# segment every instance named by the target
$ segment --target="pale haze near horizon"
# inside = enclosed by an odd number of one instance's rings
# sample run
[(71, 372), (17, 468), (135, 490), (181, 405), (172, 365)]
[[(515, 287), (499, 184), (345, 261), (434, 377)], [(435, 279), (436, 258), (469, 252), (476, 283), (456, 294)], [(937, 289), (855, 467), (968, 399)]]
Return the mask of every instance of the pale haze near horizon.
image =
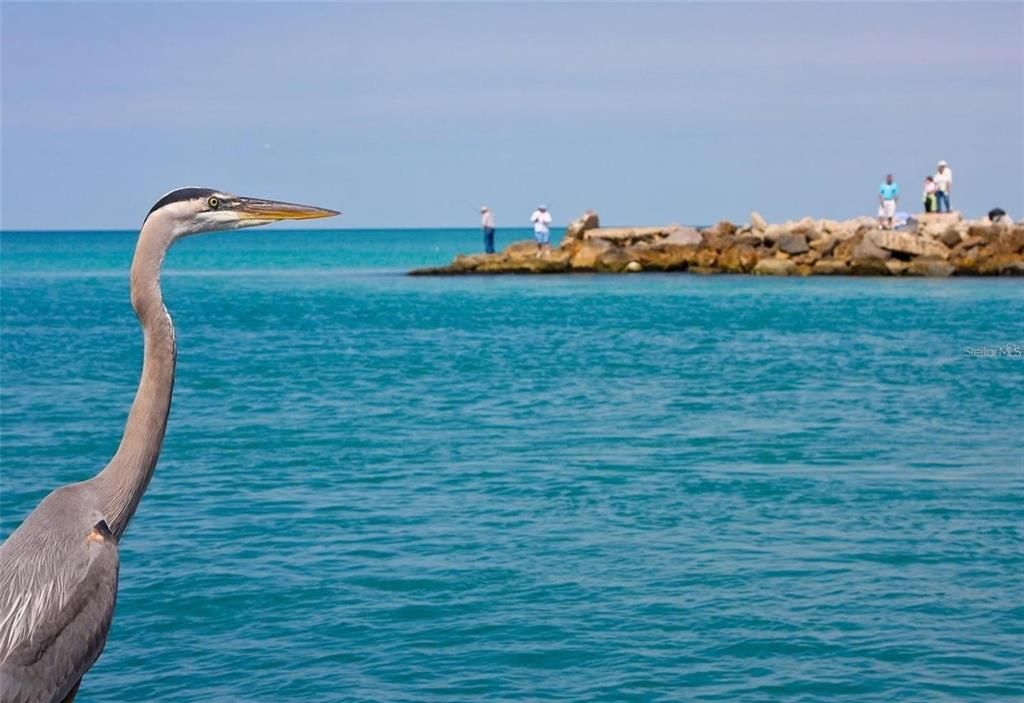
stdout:
[(919, 211), (922, 181), (944, 158), (955, 171), (953, 206), (978, 217), (995, 205), (1024, 218), (1024, 5), (1017, 3), (812, 4), (752, 3), (629, 5), (590, 4), (44, 3), (4, 3), (2, 9), (2, 169), (0, 224), (4, 229), (136, 229), (153, 201), (175, 186), (205, 185), (244, 194), (307, 202), (345, 211), (343, 217), (316, 226), (349, 228), (476, 226), (480, 203), (492, 206), (500, 227), (525, 226), (535, 205), (548, 203), (559, 225), (591, 207), (609, 224), (710, 223), (723, 218), (746, 222), (752, 209), (775, 221), (805, 216), (843, 218), (875, 212), (878, 184), (891, 171), (902, 188), (901, 210)]

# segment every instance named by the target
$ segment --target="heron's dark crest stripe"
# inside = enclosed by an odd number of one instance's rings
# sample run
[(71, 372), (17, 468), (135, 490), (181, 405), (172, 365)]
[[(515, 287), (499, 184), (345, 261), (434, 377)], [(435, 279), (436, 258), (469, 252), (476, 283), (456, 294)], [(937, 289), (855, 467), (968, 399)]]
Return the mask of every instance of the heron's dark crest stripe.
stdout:
[(205, 198), (218, 192), (210, 188), (187, 187), (172, 191), (156, 202), (147, 215), (147, 217), (155, 211), (167, 205), (178, 202), (201, 198)]

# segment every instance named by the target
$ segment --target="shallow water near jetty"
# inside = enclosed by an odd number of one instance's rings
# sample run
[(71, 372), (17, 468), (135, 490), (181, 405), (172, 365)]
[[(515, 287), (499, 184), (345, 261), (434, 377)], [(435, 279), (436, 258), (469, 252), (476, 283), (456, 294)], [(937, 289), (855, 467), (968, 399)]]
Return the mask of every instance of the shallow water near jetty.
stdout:
[[(175, 399), (161, 463), (123, 543), (119, 605), (106, 651), (84, 682), (78, 701), (585, 701), (1006, 701), (1024, 695), (1024, 402), (1024, 358), (970, 356), (964, 348), (1024, 343), (1024, 285), (1014, 280), (774, 279), (690, 275), (408, 278), (400, 270), (442, 263), (479, 245), (473, 230), (299, 232), (260, 230), (186, 240), (168, 256), (163, 285), (180, 344)], [(112, 456), (136, 386), (142, 341), (126, 295), (132, 233), (0, 234), (0, 461), (0, 536), (5, 537), (52, 487), (90, 476)]]

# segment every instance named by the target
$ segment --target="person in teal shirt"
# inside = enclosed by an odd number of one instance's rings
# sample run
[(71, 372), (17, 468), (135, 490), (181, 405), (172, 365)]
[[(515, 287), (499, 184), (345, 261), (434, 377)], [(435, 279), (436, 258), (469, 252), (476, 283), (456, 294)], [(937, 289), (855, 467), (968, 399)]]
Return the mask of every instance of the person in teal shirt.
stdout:
[(879, 196), (880, 203), (878, 215), (879, 217), (879, 228), (884, 229), (893, 229), (893, 219), (898, 201), (899, 190), (898, 186), (894, 181), (892, 174), (887, 174), (885, 181), (880, 187)]

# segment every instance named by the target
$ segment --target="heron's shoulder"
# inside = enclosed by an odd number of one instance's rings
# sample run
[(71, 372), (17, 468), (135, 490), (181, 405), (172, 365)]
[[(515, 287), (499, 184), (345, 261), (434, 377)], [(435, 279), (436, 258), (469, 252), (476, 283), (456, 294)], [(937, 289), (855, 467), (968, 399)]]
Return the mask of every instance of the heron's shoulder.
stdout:
[(64, 535), (73, 536), (89, 528), (104, 517), (102, 503), (94, 487), (88, 481), (59, 487), (50, 493), (27, 515), (22, 523), (2, 546), (6, 547), (12, 540), (45, 538), (54, 539)]

